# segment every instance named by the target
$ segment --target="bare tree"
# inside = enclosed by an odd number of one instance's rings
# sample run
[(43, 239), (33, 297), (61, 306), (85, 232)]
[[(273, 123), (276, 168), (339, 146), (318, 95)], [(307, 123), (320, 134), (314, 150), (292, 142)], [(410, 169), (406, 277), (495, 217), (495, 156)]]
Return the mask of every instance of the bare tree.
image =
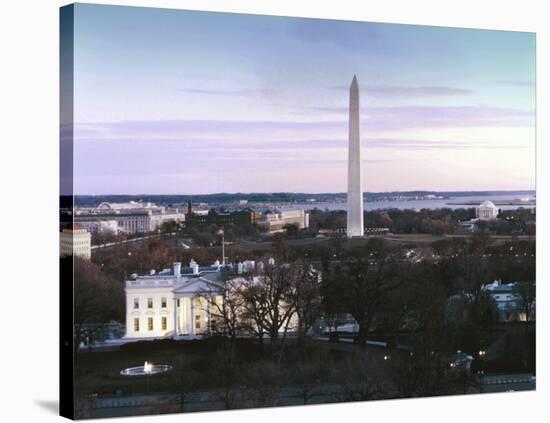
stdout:
[(536, 286), (535, 282), (527, 281), (516, 283), (514, 287), (514, 293), (518, 299), (519, 305), (525, 315), (525, 320), (529, 321), (535, 307), (536, 295)]
[[(241, 333), (242, 326), (239, 317), (239, 313), (243, 305), (243, 299), (240, 293), (241, 287), (241, 283), (238, 279), (230, 278), (223, 282), (223, 285), (217, 288), (210, 287), (202, 290), (197, 295), (203, 299), (207, 307), (204, 311), (210, 311), (210, 325), (209, 329), (212, 334), (234, 339)], [(216, 300), (217, 297), (221, 297), (221, 301)]]
[(293, 381), (299, 388), (301, 397), (304, 405), (307, 405), (312, 398), (319, 393), (319, 389), (321, 373), (321, 364), (319, 360), (313, 360), (308, 362), (300, 362), (297, 366), (293, 375)]
[(492, 275), (490, 263), (486, 254), (488, 243), (488, 238), (483, 233), (472, 237), (468, 242), (462, 244), (455, 254), (455, 259), (460, 271), (458, 278), (458, 284), (462, 286), (462, 290), (470, 295), (472, 316), (475, 323), (482, 323), (485, 317), (485, 312), (486, 304), (483, 297), (484, 286), (490, 279)]
[[(209, 327), (210, 334), (223, 337), (226, 342), (226, 352), (230, 360), (233, 361), (235, 350), (235, 339), (244, 333), (246, 328), (243, 321), (242, 314), (244, 307), (244, 299), (242, 293), (242, 280), (235, 278), (229, 278), (223, 282), (223, 285), (218, 288), (212, 288), (204, 289), (199, 293), (199, 297), (203, 299), (210, 314)], [(221, 301), (217, 301), (215, 297), (221, 297)]]
[(278, 397), (280, 388), (279, 387), (287, 382), (287, 374), (283, 369), (272, 362), (268, 361), (252, 364), (247, 366), (243, 374), (250, 392), (248, 396), (252, 399), (253, 406), (262, 407), (278, 405), (277, 397)]
[(346, 362), (343, 371), (345, 378), (343, 386), (343, 392), (341, 396), (342, 401), (364, 401), (379, 398), (383, 391), (382, 387), (378, 382), (378, 377), (373, 370), (375, 366), (369, 365), (366, 354), (359, 354), (354, 356)]
[(321, 312), (320, 282), (321, 278), (320, 273), (313, 268), (310, 263), (302, 262), (295, 263), (296, 268), (291, 281), (289, 300), (292, 304), (298, 320), (296, 329), (298, 337), (298, 341), (301, 345), (306, 334), (320, 316)]
[(241, 369), (237, 365), (237, 361), (233, 359), (232, 361), (223, 351), (218, 351), (212, 366), (213, 372), (216, 376), (216, 381), (218, 384), (218, 388), (211, 393), (213, 399), (222, 402), (225, 409), (232, 409), (236, 407), (237, 402), (241, 399), (242, 389), (240, 382)]
[(359, 328), (357, 339), (357, 343), (364, 345), (366, 341), (368, 331), (375, 316), (388, 297), (388, 294), (401, 285), (404, 279), (399, 270), (399, 263), (394, 256), (383, 250), (376, 250), (364, 255), (353, 257), (344, 261), (339, 269), (339, 274), (332, 274), (330, 279), (335, 280), (341, 277), (342, 281), (341, 286), (342, 290), (339, 295), (342, 295), (343, 304), (347, 312), (351, 314), (358, 324)]
[(174, 381), (174, 385), (178, 387), (179, 399), (179, 412), (184, 412), (188, 395), (194, 388), (199, 376), (193, 369), (192, 363), (188, 359), (185, 354), (181, 354), (176, 360), (174, 364), (174, 370), (173, 375)]
[(94, 336), (100, 332), (111, 319), (123, 319), (124, 292), (122, 283), (116, 281), (103, 271), (95, 263), (74, 256), (74, 350), (78, 351), (79, 345), (85, 341), (91, 344), (94, 340)]
[(249, 330), (257, 335), (261, 341), (266, 333), (274, 345), (279, 341), (279, 334), (282, 330), (284, 340), (295, 310), (291, 297), (292, 282), (295, 277), (296, 267), (288, 264), (280, 265), (265, 265), (258, 273), (243, 277), (241, 291), (243, 298), (244, 311), (243, 316)]

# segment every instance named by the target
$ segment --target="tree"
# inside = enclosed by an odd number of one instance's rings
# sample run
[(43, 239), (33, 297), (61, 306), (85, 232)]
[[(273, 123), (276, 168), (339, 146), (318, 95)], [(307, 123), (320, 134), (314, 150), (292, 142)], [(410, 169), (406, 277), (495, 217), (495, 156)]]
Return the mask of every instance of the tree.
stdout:
[(179, 400), (179, 412), (185, 412), (185, 405), (188, 394), (192, 391), (195, 386), (197, 381), (200, 379), (199, 375), (193, 368), (192, 362), (187, 358), (185, 354), (182, 354), (176, 358), (176, 362), (174, 364), (174, 371), (172, 376), (174, 380), (174, 386), (178, 386)]
[(299, 388), (301, 397), (304, 405), (307, 405), (311, 398), (318, 394), (321, 372), (322, 368), (320, 360), (313, 360), (306, 362), (299, 362), (293, 373), (292, 380)]
[(486, 253), (488, 248), (488, 237), (483, 234), (479, 234), (472, 237), (466, 242), (457, 246), (453, 259), (457, 267), (457, 273), (455, 277), (457, 288), (461, 288), (462, 292), (469, 294), (471, 301), (471, 316), (476, 324), (481, 324), (486, 317), (486, 302), (483, 297), (483, 288), (495, 275), (489, 258)]
[(176, 232), (180, 230), (180, 224), (177, 222), (172, 220), (170, 221), (166, 221), (161, 224), (160, 231), (163, 233), (171, 233)]
[(280, 331), (283, 331), (283, 339), (285, 338), (293, 315), (295, 311), (291, 296), (292, 281), (295, 276), (296, 267), (290, 264), (274, 265), (264, 265), (257, 273), (252, 273), (243, 277), (241, 291), (243, 302), (243, 317), (249, 331), (256, 334), (262, 341), (264, 333), (269, 336), (273, 344), (277, 343)]
[(122, 320), (124, 316), (125, 295), (122, 283), (116, 281), (95, 264), (87, 260), (74, 256), (74, 346), (76, 352), (81, 343), (85, 341), (91, 344), (94, 338), (109, 320)]
[(298, 337), (298, 341), (301, 345), (306, 334), (320, 316), (321, 310), (320, 283), (320, 274), (307, 262), (301, 261), (294, 264), (296, 269), (291, 280), (289, 300), (292, 304), (298, 320), (296, 329)]
[(297, 224), (285, 224), (283, 227), (283, 228), (288, 236), (293, 238), (297, 236), (299, 231), (299, 228)]
[(375, 372), (376, 367), (380, 368), (380, 363), (374, 363), (369, 360), (365, 354), (357, 354), (346, 361), (342, 372), (345, 376), (345, 380), (343, 386), (343, 393), (341, 397), (343, 401), (365, 401), (383, 397), (385, 393), (384, 387), (378, 382), (379, 377)]
[(223, 351), (218, 351), (212, 363), (212, 368), (213, 374), (218, 385), (218, 389), (214, 390), (211, 395), (212, 395), (214, 400), (222, 402), (225, 409), (232, 409), (236, 407), (236, 404), (241, 398), (242, 391), (240, 385), (242, 373), (242, 369), (237, 365), (237, 361), (229, 359)]
[(536, 295), (536, 286), (535, 282), (527, 281), (523, 282), (517, 282), (514, 286), (514, 293), (518, 299), (519, 305), (522, 311), (525, 315), (525, 321), (529, 321), (535, 307)]
[(396, 258), (387, 250), (382, 242), (376, 241), (368, 244), (365, 253), (344, 260), (338, 268), (339, 274), (332, 273), (330, 280), (342, 279), (341, 291), (338, 295), (342, 297), (344, 307), (346, 312), (350, 313), (359, 325), (359, 330), (356, 340), (358, 344), (365, 345), (367, 334), (376, 314), (381, 308), (391, 292), (401, 285), (404, 276), (400, 274), (400, 265)]
[[(209, 330), (211, 335), (223, 337), (226, 342), (226, 353), (231, 363), (233, 361), (235, 352), (235, 342), (238, 336), (244, 333), (246, 328), (242, 318), (242, 314), (244, 307), (244, 299), (242, 293), (242, 282), (240, 278), (230, 278), (224, 281), (223, 286), (217, 289), (208, 288), (199, 293), (199, 297), (203, 298), (210, 310)], [(216, 296), (221, 296), (221, 301), (214, 300)]]
[(449, 380), (447, 374), (448, 364), (439, 354), (429, 351), (415, 352), (413, 355), (407, 354), (392, 358), (391, 368), (392, 378), (398, 389), (400, 396), (405, 397), (441, 395), (449, 392)]

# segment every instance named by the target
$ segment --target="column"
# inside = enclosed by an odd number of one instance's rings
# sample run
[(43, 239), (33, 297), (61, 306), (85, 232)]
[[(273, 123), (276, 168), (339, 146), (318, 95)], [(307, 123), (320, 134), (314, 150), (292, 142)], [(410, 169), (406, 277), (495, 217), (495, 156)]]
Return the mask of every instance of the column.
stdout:
[(177, 300), (174, 296), (173, 303), (173, 324), (174, 336), (178, 336), (177, 311), (178, 310), (177, 305)]
[(210, 332), (211, 324), (211, 309), (212, 297), (210, 296), (207, 301), (207, 320), (208, 318), (207, 325), (207, 332), (209, 336), (211, 332), (211, 330)]
[(195, 325), (195, 309), (194, 298), (192, 297), (190, 297), (190, 301), (191, 305), (190, 309), (191, 311), (191, 335), (195, 335), (195, 330), (196, 332)]

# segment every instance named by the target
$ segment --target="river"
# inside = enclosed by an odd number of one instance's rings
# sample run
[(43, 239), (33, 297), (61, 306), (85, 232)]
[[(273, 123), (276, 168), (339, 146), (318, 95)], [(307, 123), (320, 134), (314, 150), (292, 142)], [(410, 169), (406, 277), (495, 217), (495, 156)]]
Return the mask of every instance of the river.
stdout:
[[(523, 199), (535, 199), (531, 191), (519, 194), (483, 195), (455, 196), (443, 199), (403, 200), (367, 201), (364, 204), (364, 210), (368, 211), (386, 209), (420, 209), (424, 208), (431, 209), (449, 208), (454, 209), (475, 207), (474, 205), (466, 204), (448, 204), (451, 203), (465, 203), (474, 202), (479, 205), (482, 201), (489, 200), (494, 202), (503, 201), (509, 201)], [(323, 210), (347, 210), (347, 203), (343, 201), (341, 202), (315, 202), (288, 204), (282, 204), (278, 207), (282, 210), (310, 210), (315, 208)], [(537, 206), (533, 203), (527, 203), (524, 205), (496, 205), (499, 209), (506, 210), (513, 210), (520, 207), (529, 208), (534, 208)]]

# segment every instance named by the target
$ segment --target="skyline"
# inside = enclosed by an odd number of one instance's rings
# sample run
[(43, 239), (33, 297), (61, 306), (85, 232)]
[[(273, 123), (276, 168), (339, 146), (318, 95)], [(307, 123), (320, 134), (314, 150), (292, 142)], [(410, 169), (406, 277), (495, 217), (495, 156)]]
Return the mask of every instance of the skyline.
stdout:
[(535, 36), (529, 33), (234, 14), (78, 4), (75, 8), (74, 116), (75, 130), (75, 194), (204, 194), (222, 192), (346, 192), (347, 84), (355, 73), (361, 82), (361, 127), (365, 191), (531, 190), (535, 188)]

